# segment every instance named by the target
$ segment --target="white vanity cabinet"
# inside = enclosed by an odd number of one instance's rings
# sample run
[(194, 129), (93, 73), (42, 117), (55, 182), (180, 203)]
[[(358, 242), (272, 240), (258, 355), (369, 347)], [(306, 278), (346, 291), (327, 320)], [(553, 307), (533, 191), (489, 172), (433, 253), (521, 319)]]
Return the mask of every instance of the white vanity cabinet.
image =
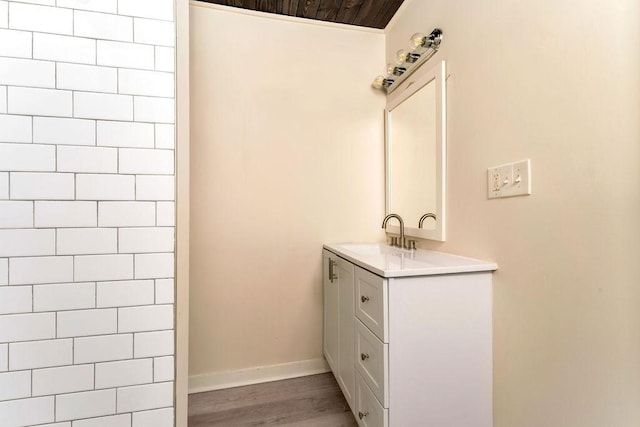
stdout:
[[(492, 427), (492, 271), (497, 268), (495, 264), (431, 251), (418, 250), (409, 252), (382, 245), (343, 245), (325, 245), (324, 255), (325, 335), (324, 349), (325, 355), (360, 425), (368, 427), (403, 427), (412, 426), (455, 427)], [(330, 273), (339, 278), (330, 281)], [(329, 271), (330, 260), (336, 263)]]

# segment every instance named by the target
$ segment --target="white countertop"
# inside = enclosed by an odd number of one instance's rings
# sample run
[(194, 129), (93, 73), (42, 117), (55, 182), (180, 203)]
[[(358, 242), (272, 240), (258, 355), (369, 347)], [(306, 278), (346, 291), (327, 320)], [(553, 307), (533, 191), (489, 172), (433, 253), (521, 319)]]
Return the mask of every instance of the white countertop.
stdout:
[(324, 248), (375, 274), (388, 278), (475, 272), (492, 271), (498, 268), (496, 263), (479, 260), (435, 251), (419, 249), (411, 250), (406, 250), (379, 243), (340, 243), (338, 244), (325, 244)]

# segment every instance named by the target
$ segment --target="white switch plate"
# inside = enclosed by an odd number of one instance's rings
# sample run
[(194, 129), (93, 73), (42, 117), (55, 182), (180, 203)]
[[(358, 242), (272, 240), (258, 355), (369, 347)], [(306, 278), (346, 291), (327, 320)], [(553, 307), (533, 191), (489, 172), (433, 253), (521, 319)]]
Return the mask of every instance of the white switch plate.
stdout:
[(531, 194), (531, 164), (530, 159), (520, 161), (506, 164), (494, 167), (488, 169), (487, 177), (488, 187), (488, 198), (498, 198), (525, 195)]
[(530, 195), (531, 193), (531, 170), (530, 159), (525, 160), (513, 163), (513, 184), (509, 190), (509, 196)]

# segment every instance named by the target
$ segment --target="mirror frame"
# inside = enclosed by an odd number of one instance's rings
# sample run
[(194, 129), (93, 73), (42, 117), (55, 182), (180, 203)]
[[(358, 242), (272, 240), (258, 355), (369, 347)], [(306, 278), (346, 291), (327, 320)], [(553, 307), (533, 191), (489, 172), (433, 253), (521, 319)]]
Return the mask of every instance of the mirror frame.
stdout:
[[(446, 66), (445, 61), (441, 61), (435, 65), (430, 67), (423, 64), (408, 78), (388, 96), (385, 111), (385, 183), (386, 214), (393, 213), (390, 209), (392, 191), (390, 179), (390, 139), (392, 123), (390, 114), (399, 105), (429, 83), (435, 80), (436, 88), (436, 186), (436, 229), (422, 229), (417, 227), (405, 227), (405, 236), (440, 241), (445, 241), (446, 235), (446, 106)], [(388, 224), (387, 232), (399, 234), (399, 226)]]

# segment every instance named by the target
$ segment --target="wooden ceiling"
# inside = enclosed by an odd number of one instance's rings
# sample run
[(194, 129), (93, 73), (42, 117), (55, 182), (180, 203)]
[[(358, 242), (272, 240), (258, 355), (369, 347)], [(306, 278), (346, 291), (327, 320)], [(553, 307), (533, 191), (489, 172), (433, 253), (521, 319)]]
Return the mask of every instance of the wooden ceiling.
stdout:
[(385, 28), (388, 23), (403, 2), (403, 0), (200, 0), (204, 2), (258, 11), (338, 23), (381, 29)]

